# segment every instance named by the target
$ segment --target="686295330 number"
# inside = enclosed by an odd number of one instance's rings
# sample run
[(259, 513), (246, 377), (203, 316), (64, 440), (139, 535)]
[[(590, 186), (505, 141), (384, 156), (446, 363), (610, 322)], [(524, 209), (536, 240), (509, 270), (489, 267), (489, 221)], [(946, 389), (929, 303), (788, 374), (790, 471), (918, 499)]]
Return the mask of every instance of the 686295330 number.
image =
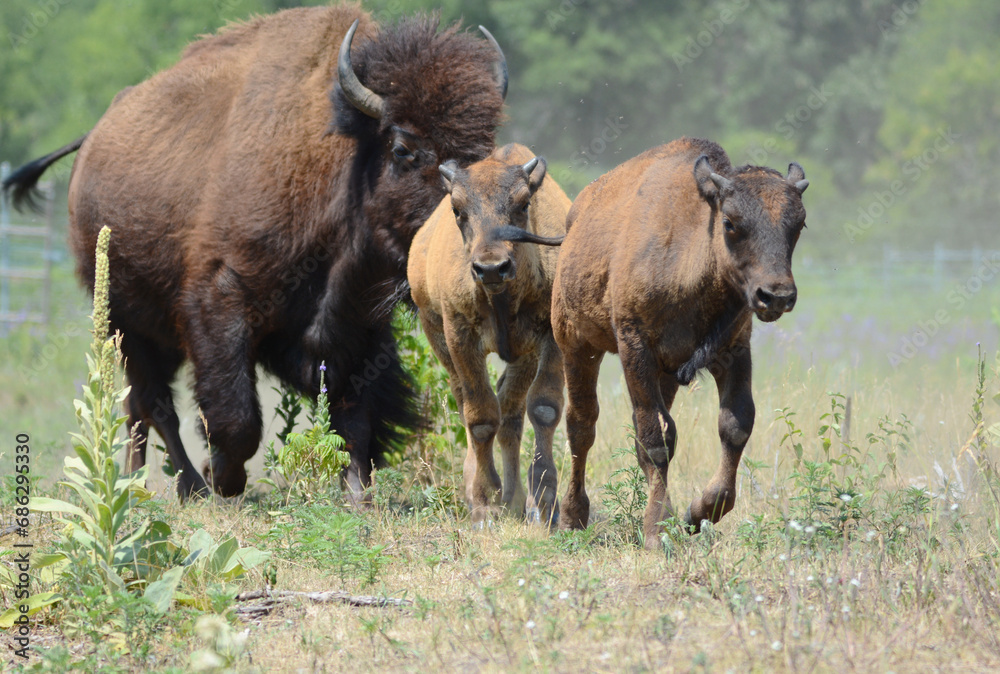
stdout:
[(30, 492), (30, 438), (28, 434), (20, 433), (15, 436), (16, 441), (14, 458), (15, 484), (15, 513), (14, 523), (18, 528), (18, 534), (23, 537), (27, 536)]

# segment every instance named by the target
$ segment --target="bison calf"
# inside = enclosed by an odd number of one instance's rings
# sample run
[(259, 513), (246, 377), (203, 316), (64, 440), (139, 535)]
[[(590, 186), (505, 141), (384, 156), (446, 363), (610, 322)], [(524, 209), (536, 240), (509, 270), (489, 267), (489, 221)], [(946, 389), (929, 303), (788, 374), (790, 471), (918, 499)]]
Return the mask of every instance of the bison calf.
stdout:
[(563, 526), (581, 528), (588, 524), (589, 504), (584, 485), (587, 454), (594, 441), (598, 406), (596, 389), (599, 366), (605, 352), (619, 353), (632, 403), (636, 453), (650, 488), (643, 529), (647, 547), (658, 546), (659, 522), (673, 514), (667, 489), (667, 468), (675, 448), (676, 430), (669, 411), (679, 385), (687, 385), (701, 368), (708, 367), (717, 384), (720, 399), (719, 432), (723, 447), (722, 463), (701, 496), (693, 501), (684, 519), (697, 530), (703, 518), (716, 522), (735, 505), (735, 472), (754, 423), (749, 346), (753, 315), (772, 322), (795, 305), (796, 289), (791, 270), (791, 255), (806, 220), (801, 195), (808, 185), (801, 167), (793, 162), (784, 177), (772, 169), (753, 166), (732, 167), (722, 147), (705, 140), (682, 139), (648, 151), (618, 167), (584, 189), (570, 211), (553, 289), (552, 326), (565, 361), (568, 398), (567, 428), (572, 457), (571, 479), (562, 506)]
[[(423, 328), (437, 356), (450, 374), (450, 384), (468, 434), (468, 449), (464, 465), (465, 491), (474, 522), (483, 522), (500, 506), (518, 515), (524, 510), (526, 498), (520, 481), (519, 450), (526, 404), (535, 435), (535, 452), (529, 473), (528, 518), (550, 524), (558, 517), (555, 468), (552, 457), (553, 432), (561, 416), (563, 376), (561, 357), (554, 341), (549, 320), (552, 284), (558, 249), (525, 244), (560, 245), (570, 201), (552, 178), (546, 176), (546, 163), (523, 146), (512, 144), (494, 151), (492, 155), (462, 170), (453, 160), (440, 166), (448, 194), (414, 238), (409, 257), (408, 276)], [(488, 377), (486, 355), (496, 352), (507, 364), (494, 393)], [(505, 476), (502, 485), (493, 460), (493, 439), (499, 438)]]

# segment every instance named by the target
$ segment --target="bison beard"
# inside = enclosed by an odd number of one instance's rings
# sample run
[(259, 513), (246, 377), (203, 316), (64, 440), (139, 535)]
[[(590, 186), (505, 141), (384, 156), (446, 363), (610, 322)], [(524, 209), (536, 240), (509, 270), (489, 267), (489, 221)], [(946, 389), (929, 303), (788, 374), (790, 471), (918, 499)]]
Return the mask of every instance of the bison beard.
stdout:
[[(318, 394), (320, 362), (326, 362), (333, 429), (344, 436), (352, 458), (347, 478), (352, 491), (360, 495), (386, 450), (418, 424), (412, 383), (400, 364), (391, 327), (391, 308), (405, 289), (406, 256), (412, 236), (445, 194), (437, 166), (450, 158), (468, 164), (490, 153), (503, 104), (495, 73), (497, 55), (490, 43), (452, 27), (439, 32), (437, 17), (419, 17), (379, 30), (356, 5), (288, 10), (235, 25), (191, 45), (177, 65), (120, 94), (86, 139), (34, 163), (3, 186), (24, 195), (50, 163), (80, 147), (70, 185), (71, 240), (82, 281), (93, 289), (95, 236), (102, 225), (111, 226), (111, 327), (121, 331), (131, 392), (126, 406), (139, 437), (129, 457), (130, 468), (144, 465), (147, 429), (157, 428), (180, 475), (178, 490), (181, 498), (207, 490), (181, 444), (171, 384), (185, 359), (193, 362), (196, 398), (204, 413), (213, 457), (207, 476), (220, 495), (241, 494), (247, 479), (244, 465), (261, 443), (262, 415), (256, 392), (256, 363), (310, 397)], [(350, 54), (358, 80), (385, 103), (377, 120), (357, 109), (336, 81), (339, 46), (353, 22), (360, 21)]]

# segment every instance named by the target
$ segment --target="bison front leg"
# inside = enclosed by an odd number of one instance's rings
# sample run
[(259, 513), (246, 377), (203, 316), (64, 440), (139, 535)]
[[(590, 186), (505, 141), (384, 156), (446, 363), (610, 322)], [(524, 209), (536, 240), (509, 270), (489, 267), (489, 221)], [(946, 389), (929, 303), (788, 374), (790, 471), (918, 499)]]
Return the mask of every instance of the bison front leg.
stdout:
[(528, 394), (528, 414), (535, 433), (534, 455), (528, 474), (529, 491), (527, 505), (528, 520), (551, 526), (557, 525), (559, 520), (559, 506), (557, 498), (557, 481), (556, 468), (553, 458), (553, 437), (562, 412), (564, 375), (562, 356), (550, 333), (543, 342), (537, 372)]
[(636, 334), (624, 334), (619, 337), (619, 352), (633, 408), (633, 418), (635, 426), (635, 448), (638, 462), (646, 477), (649, 487), (647, 507), (644, 515), (643, 532), (646, 549), (656, 549), (660, 546), (659, 538), (662, 528), (659, 523), (673, 515), (668, 489), (668, 465), (673, 455), (676, 441), (676, 428), (663, 397), (660, 370), (653, 353)]
[(203, 431), (210, 446), (211, 457), (203, 469), (206, 480), (220, 496), (237, 496), (245, 490), (247, 475), (244, 464), (256, 453), (261, 438), (262, 418), (256, 387), (256, 373), (251, 353), (251, 327), (247, 322), (240, 278), (232, 269), (223, 265), (215, 274), (213, 284), (208, 293), (188, 298), (194, 308), (188, 321), (189, 353), (194, 367), (196, 399), (205, 419)]
[(497, 437), (503, 465), (503, 481), (501, 503), (509, 514), (519, 517), (524, 516), (526, 498), (520, 475), (520, 449), (525, 411), (525, 400), (535, 374), (538, 360), (536, 355), (532, 354), (521, 357), (516, 362), (508, 364), (497, 385), (501, 419)]
[(743, 450), (751, 434), (754, 422), (755, 410), (751, 389), (751, 378), (752, 370), (750, 349), (748, 341), (733, 348), (733, 365), (713, 372), (718, 388), (720, 400), (720, 410), (718, 424), (719, 433), (722, 444), (722, 455), (719, 467), (700, 498), (692, 501), (684, 520), (698, 531), (703, 520), (717, 522), (735, 506), (735, 484), (737, 471)]
[(484, 352), (478, 347), (477, 340), (470, 339), (472, 333), (467, 327), (461, 330), (461, 337), (455, 329), (446, 325), (445, 333), (449, 354), (459, 378), (463, 397), (462, 410), (468, 438), (468, 447), (463, 469), (466, 497), (474, 523), (479, 524), (491, 519), (496, 513), (502, 486), (493, 458), (493, 442), (500, 424), (500, 404), (490, 385)]

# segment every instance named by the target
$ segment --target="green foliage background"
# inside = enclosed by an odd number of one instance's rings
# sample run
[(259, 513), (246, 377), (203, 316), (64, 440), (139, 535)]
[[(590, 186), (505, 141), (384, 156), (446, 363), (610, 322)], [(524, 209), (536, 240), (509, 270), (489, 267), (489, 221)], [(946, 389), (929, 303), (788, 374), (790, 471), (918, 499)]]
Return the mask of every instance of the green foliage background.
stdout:
[[(998, 191), (991, 189), (1000, 157), (1000, 58), (1000, 5), (990, 0), (813, 0), (715, 0), (699, 3), (653, 0), (368, 0), (362, 4), (383, 22), (420, 10), (438, 9), (446, 21), (488, 25), (506, 50), (511, 73), (508, 119), (500, 140), (528, 143), (546, 158), (571, 195), (597, 176), (647, 148), (685, 134), (719, 140), (737, 164), (751, 161), (783, 169), (791, 159), (803, 163), (811, 180), (810, 213), (824, 213), (822, 227), (812, 227), (804, 247), (846, 242), (845, 227), (893, 180), (904, 179), (907, 194), (875, 226), (859, 233), (862, 240), (927, 245), (938, 240), (973, 246), (991, 234)], [(116, 92), (175, 62), (186, 43), (231, 21), (306, 3), (273, 0), (8, 0), (0, 5), (0, 159), (16, 164), (60, 146), (93, 127)], [(906, 163), (928, 151), (940, 132), (949, 128), (960, 137), (911, 182), (901, 174)], [(68, 176), (68, 160), (58, 176)]]

